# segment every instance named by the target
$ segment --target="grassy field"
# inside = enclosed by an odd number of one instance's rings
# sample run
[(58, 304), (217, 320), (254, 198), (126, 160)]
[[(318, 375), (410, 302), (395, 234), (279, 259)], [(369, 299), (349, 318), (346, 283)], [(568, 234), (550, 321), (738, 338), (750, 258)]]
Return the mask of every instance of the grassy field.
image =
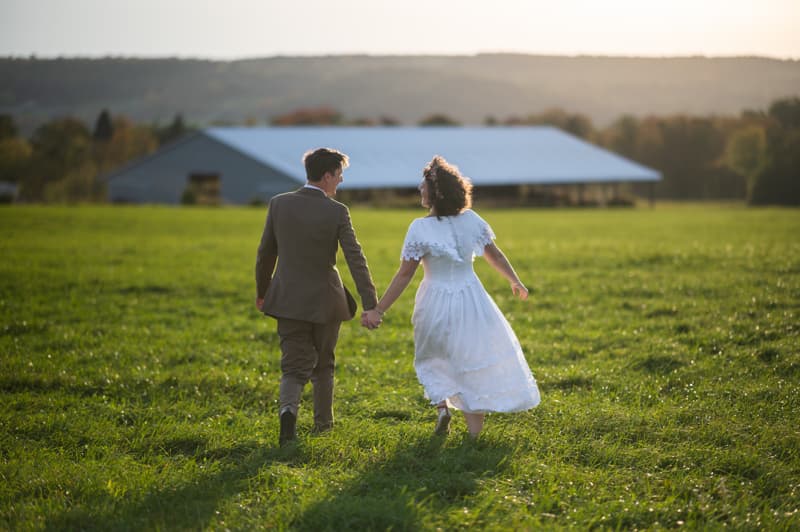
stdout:
[[(533, 295), (528, 302), (513, 301), (505, 283), (481, 261), (476, 264), (485, 285), (512, 322), (543, 393), (542, 405), (521, 415), (490, 415), (480, 440), (471, 443), (460, 415), (447, 439), (432, 437), (435, 411), (427, 405), (414, 374), (411, 316), (414, 290), (406, 291), (375, 333), (350, 323), (343, 326), (338, 350), (336, 428), (325, 435), (312, 436), (310, 408), (300, 410), (298, 447), (277, 448), (278, 345), (274, 323), (254, 310), (253, 262), (265, 214), (261, 209), (82, 208), (6, 207), (0, 210), (0, 529), (397, 529), (674, 528), (799, 529), (800, 519), (800, 211), (718, 206), (667, 206), (649, 210), (480, 210)], [(352, 214), (381, 292), (392, 277), (407, 224), (423, 212), (356, 209)]]

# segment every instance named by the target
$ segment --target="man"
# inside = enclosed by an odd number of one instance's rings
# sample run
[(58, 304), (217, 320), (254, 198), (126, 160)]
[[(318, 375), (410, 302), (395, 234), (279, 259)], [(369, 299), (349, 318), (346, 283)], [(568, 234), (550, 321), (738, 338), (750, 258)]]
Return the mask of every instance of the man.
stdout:
[(279, 444), (283, 445), (296, 438), (295, 428), (302, 391), (308, 380), (313, 383), (314, 431), (326, 431), (333, 427), (334, 352), (341, 323), (354, 317), (356, 310), (355, 300), (344, 287), (335, 265), (337, 249), (341, 247), (365, 310), (361, 320), (369, 328), (376, 328), (382, 320), (375, 308), (377, 301), (376, 292), (365, 257), (355, 235), (347, 207), (333, 199), (349, 161), (345, 154), (327, 147), (305, 153), (303, 160), (307, 177), (307, 184), (299, 190), (274, 197), (271, 201), (256, 260), (257, 308), (265, 314), (276, 318), (281, 347), (280, 420)]

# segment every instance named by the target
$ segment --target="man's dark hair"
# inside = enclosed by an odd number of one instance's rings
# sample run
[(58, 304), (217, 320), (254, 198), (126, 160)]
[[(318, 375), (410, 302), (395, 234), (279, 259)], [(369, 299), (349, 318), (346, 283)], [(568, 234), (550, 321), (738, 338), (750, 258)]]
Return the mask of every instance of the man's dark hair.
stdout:
[(339, 169), (345, 169), (349, 164), (349, 159), (347, 155), (339, 151), (328, 148), (319, 148), (305, 153), (303, 157), (303, 163), (305, 167), (308, 181), (312, 182), (316, 182), (320, 181), (326, 172), (334, 172)]

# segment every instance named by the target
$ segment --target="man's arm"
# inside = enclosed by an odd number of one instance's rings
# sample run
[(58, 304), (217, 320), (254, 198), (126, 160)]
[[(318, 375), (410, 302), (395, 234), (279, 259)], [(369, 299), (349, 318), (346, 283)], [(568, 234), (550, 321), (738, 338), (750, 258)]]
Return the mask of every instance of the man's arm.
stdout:
[(270, 201), (266, 222), (258, 249), (255, 268), (256, 286), (257, 290), (256, 305), (260, 310), (272, 276), (275, 266), (277, 260), (278, 250), (277, 242), (274, 231), (274, 213), (275, 211), (274, 202)]
[(371, 310), (377, 305), (377, 296), (375, 286), (368, 267), (366, 258), (363, 253), (361, 246), (357, 240), (350, 217), (348, 209), (344, 207), (342, 217), (339, 224), (339, 242), (353, 279), (362, 301), (362, 306), (364, 310)]

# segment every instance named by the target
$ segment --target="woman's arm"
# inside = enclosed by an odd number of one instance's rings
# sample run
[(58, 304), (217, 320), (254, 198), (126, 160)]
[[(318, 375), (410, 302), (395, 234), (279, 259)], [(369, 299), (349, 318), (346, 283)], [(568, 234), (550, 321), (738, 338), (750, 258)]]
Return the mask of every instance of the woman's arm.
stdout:
[(419, 260), (406, 260), (404, 259), (385, 292), (374, 309), (381, 314), (385, 313), (402, 293), (411, 281), (419, 265)]
[(522, 283), (508, 260), (504, 254), (493, 242), (485, 246), (483, 256), (492, 267), (507, 279), (510, 283), (513, 294), (523, 300), (527, 299), (529, 291)]

